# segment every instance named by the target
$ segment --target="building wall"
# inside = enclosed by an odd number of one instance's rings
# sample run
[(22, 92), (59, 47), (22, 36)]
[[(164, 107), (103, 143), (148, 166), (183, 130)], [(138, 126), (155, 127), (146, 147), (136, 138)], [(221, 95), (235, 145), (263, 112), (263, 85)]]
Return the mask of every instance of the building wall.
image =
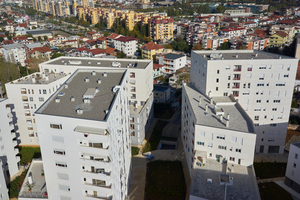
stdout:
[[(208, 60), (192, 51), (191, 68), (191, 81), (198, 90), (207, 95), (216, 96), (230, 95), (235, 91), (239, 92), (239, 95), (235, 97), (253, 121), (255, 125), (255, 131), (257, 134), (256, 149), (256, 153), (268, 153), (269, 146), (274, 146), (279, 147), (279, 153), (283, 153), (286, 135), (287, 126), (289, 118), (289, 112), (293, 93), (294, 83), (298, 60), (293, 58), (289, 59), (274, 59), (224, 60)], [(241, 65), (241, 71), (233, 71), (234, 65)], [(240, 74), (240, 80), (233, 80), (235, 74)], [(233, 88), (234, 83), (239, 84), (239, 88)], [(218, 53), (222, 51), (216, 51), (212, 52), (207, 52), (207, 54), (212, 53)], [(276, 86), (276, 84), (285, 84), (285, 86)], [(259, 116), (259, 120), (255, 120), (255, 116)], [(247, 70), (252, 66), (252, 71)], [(263, 73), (263, 79), (259, 80)], [(258, 69), (261, 67), (265, 67), (265, 69)], [(231, 53), (240, 52), (238, 50)], [(280, 103), (275, 102), (280, 99)], [(263, 87), (258, 85), (264, 84)], [(230, 80), (227, 79), (230, 75)]]
[[(18, 141), (14, 140), (16, 136), (12, 120), (13, 114), (12, 116), (11, 109), (8, 99), (0, 99), (0, 153), (1, 154), (0, 159), (2, 160), (1, 169), (3, 169), (3, 172), (7, 181), (9, 181), (12, 176), (16, 174), (19, 170), (19, 163), (20, 159), (17, 155), (19, 152), (17, 148), (14, 148), (17, 146), (17, 142)], [(1, 180), (1, 176), (0, 174), (0, 178)]]
[(296, 146), (293, 144), (291, 144), (289, 154), (288, 161), (285, 174), (286, 178), (285, 182), (288, 186), (293, 188), (293, 189), (299, 193), (300, 193), (300, 175), (299, 177), (300, 171), (300, 148)]
[(1, 199), (5, 200), (9, 200), (10, 199), (8, 194), (8, 190), (7, 187), (4, 173), (5, 171), (3, 164), (3, 163), (0, 159), (0, 167), (1, 165), (0, 170), (1, 168), (0, 175), (0, 185), (1, 185), (0, 189), (0, 193)]
[[(98, 197), (109, 197), (112, 195), (114, 199), (124, 199), (128, 192), (128, 182), (131, 165), (131, 159), (130, 161), (131, 152), (129, 131), (128, 122), (129, 124), (128, 95), (126, 90), (119, 89), (116, 95), (115, 99), (112, 103), (111, 108), (106, 120), (102, 121), (67, 117), (36, 114), (38, 128), (38, 132), (40, 136), (41, 152), (44, 158), (44, 164), (45, 176), (49, 193), (49, 199), (59, 199), (63, 196), (72, 199), (77, 199), (88, 200), (94, 193), (95, 190)], [(85, 138), (85, 134), (74, 131), (77, 126), (83, 126), (89, 128), (95, 128), (107, 131), (108, 135), (94, 134), (89, 134)], [(106, 181), (107, 186), (111, 185), (111, 188), (92, 185), (92, 179), (94, 179)], [(95, 170), (100, 169), (110, 173), (110, 177), (104, 174), (92, 173), (92, 166)], [(50, 123), (62, 124), (62, 129), (50, 129)], [(97, 148), (89, 147), (90, 142), (103, 144), (103, 148)], [(69, 186), (69, 191), (58, 190), (59, 185)], [(55, 148), (65, 152), (65, 155), (53, 154)], [(56, 166), (55, 162), (62, 162), (67, 164), (67, 167), (60, 167)], [(67, 180), (58, 178), (58, 172), (68, 176)], [(57, 142), (53, 141), (53, 136), (60, 137), (64, 142)], [(104, 158), (104, 161), (99, 161), (91, 160), (91, 156), (96, 159), (99, 158)], [(121, 88), (126, 87), (126, 82), (124, 79), (121, 84)]]

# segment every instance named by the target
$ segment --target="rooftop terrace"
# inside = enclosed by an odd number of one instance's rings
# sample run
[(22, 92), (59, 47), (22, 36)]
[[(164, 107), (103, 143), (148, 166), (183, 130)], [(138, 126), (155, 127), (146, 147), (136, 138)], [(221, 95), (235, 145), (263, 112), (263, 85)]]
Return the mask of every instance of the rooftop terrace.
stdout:
[(276, 54), (262, 51), (252, 50), (216, 50), (211, 51), (192, 51), (200, 55), (208, 60), (236, 60), (263, 59), (297, 59), (292, 57), (281, 55)]
[(35, 73), (30, 75), (29, 75), (13, 81), (9, 83), (18, 84), (48, 84), (55, 81), (60, 79), (68, 75), (64, 74), (65, 73)]
[(118, 85), (122, 82), (125, 71), (124, 69), (116, 70), (90, 70), (78, 69), (65, 83), (66, 86), (62, 87), (35, 112), (37, 113), (61, 116), (79, 118), (89, 119), (96, 120), (104, 120), (107, 114), (105, 111), (110, 109), (111, 104), (117, 92), (113, 92), (113, 88)]
[[(254, 129), (252, 121), (243, 109), (235, 100), (233, 96), (225, 97), (213, 97), (212, 100), (208, 97), (199, 92), (190, 84), (184, 84), (184, 88), (186, 92), (193, 111), (197, 120), (196, 124), (200, 125), (226, 129), (243, 132), (254, 133)], [(199, 103), (200, 98), (201, 98), (201, 102)], [(222, 118), (219, 116), (222, 115)]]
[(104, 58), (74, 57), (61, 57), (54, 59), (43, 63), (43, 64), (50, 65), (66, 65), (70, 66), (91, 67), (102, 67), (127, 68), (132, 68), (145, 69), (151, 61), (152, 60), (145, 60), (125, 59), (110, 59)]
[[(19, 199), (22, 198), (48, 198), (48, 196), (46, 184), (44, 176), (42, 176), (42, 173), (44, 173), (42, 160), (34, 159), (31, 164), (28, 171), (23, 183), (22, 187), (21, 187), (19, 195)], [(34, 185), (31, 190), (31, 192), (29, 192), (29, 187), (28, 189), (27, 183), (31, 183), (31, 179), (34, 184)]]

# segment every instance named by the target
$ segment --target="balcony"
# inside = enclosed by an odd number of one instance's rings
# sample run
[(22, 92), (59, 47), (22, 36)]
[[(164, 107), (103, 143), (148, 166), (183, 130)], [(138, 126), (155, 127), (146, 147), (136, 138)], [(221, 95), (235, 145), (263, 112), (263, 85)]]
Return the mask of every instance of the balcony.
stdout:
[(136, 90), (135, 89), (131, 89), (131, 92), (136, 92)]
[(112, 200), (112, 196), (106, 197), (102, 197), (89, 194), (86, 194), (87, 197), (98, 198), (96, 199), (107, 200)]
[(240, 80), (240, 76), (238, 77), (234, 77), (233, 80)]
[(111, 174), (111, 172), (94, 172), (87, 170), (83, 170), (83, 172), (92, 173), (93, 174), (97, 174), (103, 176), (110, 176)]
[(241, 68), (236, 68), (234, 69), (232, 70), (234, 71), (241, 71)]
[(24, 106), (24, 109), (29, 109), (29, 105), (25, 105), (27, 106)]
[(108, 185), (102, 185), (94, 183), (84, 183), (87, 185), (99, 187), (108, 188), (106, 189), (111, 189), (112, 184)]

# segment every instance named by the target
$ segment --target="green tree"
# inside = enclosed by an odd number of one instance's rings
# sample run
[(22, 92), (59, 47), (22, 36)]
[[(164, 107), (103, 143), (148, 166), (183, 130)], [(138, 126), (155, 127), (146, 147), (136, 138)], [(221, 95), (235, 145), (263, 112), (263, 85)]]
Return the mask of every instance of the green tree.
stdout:
[(220, 5), (216, 8), (216, 12), (219, 13), (223, 13), (225, 11), (225, 7), (221, 5)]
[(117, 53), (116, 57), (119, 58), (126, 58), (126, 54), (125, 53), (121, 51), (122, 52), (117, 52)]
[(107, 31), (105, 31), (104, 34), (105, 37), (107, 37), (111, 34)]
[(294, 99), (291, 104), (291, 107), (294, 108), (298, 108), (298, 105), (296, 101)]
[(45, 41), (49, 39), (48, 38), (47, 36), (44, 36), (44, 39)]
[(4, 38), (2, 37), (0, 37), (0, 42), (3, 42), (4, 40)]
[(56, 52), (55, 51), (52, 55), (51, 59), (58, 58), (56, 57), (64, 56), (64, 54)]
[(16, 64), (6, 62), (4, 58), (1, 57), (0, 60), (0, 76), (1, 84), (3, 87), (4, 92), (6, 92), (5, 85), (7, 83), (14, 80), (19, 78), (20, 77), (19, 66)]
[(231, 43), (229, 42), (225, 42), (221, 44), (222, 45), (218, 47), (217, 50), (229, 50), (231, 46)]
[(202, 46), (200, 42), (199, 42), (195, 44), (194, 44), (192, 48), (192, 50), (202, 50)]
[(42, 40), (41, 36), (38, 36), (38, 41), (42, 41)]

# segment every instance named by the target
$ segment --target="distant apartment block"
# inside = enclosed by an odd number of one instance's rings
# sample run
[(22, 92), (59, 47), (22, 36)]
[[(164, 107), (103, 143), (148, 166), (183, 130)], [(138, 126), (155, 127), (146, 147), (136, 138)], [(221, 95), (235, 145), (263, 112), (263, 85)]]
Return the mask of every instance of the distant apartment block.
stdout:
[(26, 53), (25, 52), (24, 45), (22, 44), (14, 43), (16, 44), (3, 45), (2, 51), (5, 59), (8, 63), (9, 62), (17, 64), (15, 63), (20, 63), (21, 66), (25, 66)]
[(125, 56), (133, 56), (137, 49), (137, 39), (136, 39), (132, 36), (121, 36), (121, 37), (114, 39), (114, 45), (113, 47), (118, 50), (121, 51), (127, 55)]
[(129, 70), (120, 68), (116, 70), (112, 69), (99, 68), (97, 69), (79, 69), (66, 81), (62, 87), (47, 100), (36, 112), (38, 133), (40, 134), (40, 139), (42, 158), (48, 158), (43, 160), (44, 167), (49, 199), (63, 199), (67, 200), (76, 199), (88, 200), (92, 198), (105, 199), (125, 199), (128, 193), (128, 181), (130, 176), (131, 162), (131, 148), (129, 122), (130, 123), (129, 93), (128, 88), (130, 84)]
[(182, 54), (178, 54), (171, 53), (163, 55), (158, 55), (157, 58), (159, 60), (159, 64), (164, 65), (163, 70), (164, 73), (167, 74), (172, 74), (176, 72), (179, 69), (185, 66), (186, 66), (186, 56)]
[(173, 38), (173, 25), (174, 19), (167, 16), (167, 13), (160, 13), (152, 15), (152, 17), (148, 19), (149, 29), (150, 36), (151, 36), (153, 40), (169, 40)]
[(298, 63), (298, 59), (290, 57), (259, 51), (247, 50), (231, 50), (229, 51), (192, 51), (191, 60), (191, 82), (196, 89), (202, 93), (213, 98), (220, 96), (227, 96), (232, 95), (240, 104), (253, 121), (256, 135), (256, 144), (255, 153), (283, 153), (284, 149), (287, 128), (296, 72)]

